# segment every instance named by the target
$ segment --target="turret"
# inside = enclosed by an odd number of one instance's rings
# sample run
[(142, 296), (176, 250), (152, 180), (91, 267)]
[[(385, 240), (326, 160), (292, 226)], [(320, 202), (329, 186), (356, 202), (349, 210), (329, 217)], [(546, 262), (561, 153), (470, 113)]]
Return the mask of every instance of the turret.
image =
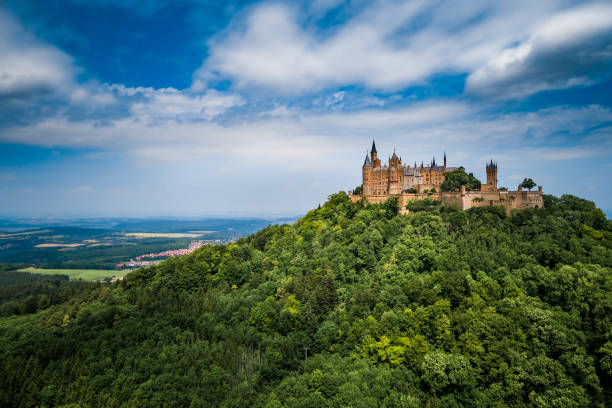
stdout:
[(398, 169), (402, 166), (401, 159), (396, 155), (395, 148), (393, 154), (389, 159), (389, 168), (395, 169), (396, 170), (400, 170)]
[(365, 196), (371, 194), (371, 186), (372, 168), (372, 164), (370, 158), (369, 152), (366, 152), (364, 163), (362, 167), (362, 195)]
[(370, 154), (371, 158), (371, 162), (372, 166), (376, 168), (380, 167), (380, 161), (377, 157), (377, 152), (374, 140), (373, 141), (372, 146)]
[(446, 171), (447, 163), (447, 161), (446, 152), (444, 152), (443, 164), (444, 166), (444, 172)]
[(365, 158), (364, 162), (363, 167), (370, 166), (371, 168), (371, 161), (369, 156), (367, 152)]
[(497, 191), (497, 163), (492, 160), (486, 166), (486, 173), (487, 181), (486, 185), (481, 187), (481, 191)]
[(374, 140), (373, 141), (370, 153), (371, 157), (371, 162), (374, 163), (377, 159), (377, 152)]

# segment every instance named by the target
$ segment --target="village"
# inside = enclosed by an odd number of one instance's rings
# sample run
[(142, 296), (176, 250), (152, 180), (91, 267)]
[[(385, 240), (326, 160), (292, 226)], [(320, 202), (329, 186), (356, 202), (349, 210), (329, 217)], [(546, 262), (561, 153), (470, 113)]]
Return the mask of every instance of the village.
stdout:
[(155, 253), (148, 253), (137, 256), (127, 262), (118, 263), (115, 267), (123, 269), (130, 269), (155, 265), (168, 258), (187, 255), (191, 253), (205, 245), (215, 245), (231, 243), (236, 241), (236, 237), (229, 239), (198, 240), (189, 242), (188, 248), (183, 248), (163, 251)]

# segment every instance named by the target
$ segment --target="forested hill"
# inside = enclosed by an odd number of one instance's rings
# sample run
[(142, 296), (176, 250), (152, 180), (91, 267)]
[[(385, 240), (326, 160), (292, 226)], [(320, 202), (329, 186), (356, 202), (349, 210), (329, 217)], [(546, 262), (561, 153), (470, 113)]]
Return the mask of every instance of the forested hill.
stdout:
[(397, 215), (397, 201), (365, 206), (351, 201), (341, 192), (291, 226), (272, 226), (234, 244), (204, 247), (189, 256), (167, 260), (158, 266), (133, 272), (121, 282), (68, 288), (63, 292), (27, 298), (34, 308), (0, 307), (0, 404), (4, 406), (71, 406), (284, 407), (603, 407), (612, 405), (612, 222), (590, 202), (571, 196), (545, 197), (545, 208), (519, 211), (507, 218), (502, 207), (475, 208), (462, 212), (427, 201), (411, 204), (411, 215)]

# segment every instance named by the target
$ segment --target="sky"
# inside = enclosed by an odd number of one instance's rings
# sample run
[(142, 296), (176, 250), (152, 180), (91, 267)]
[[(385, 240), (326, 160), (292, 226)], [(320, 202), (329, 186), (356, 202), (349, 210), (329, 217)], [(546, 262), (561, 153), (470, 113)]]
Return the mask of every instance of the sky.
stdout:
[(335, 0), (285, 1), (58, 0), (52, 2), (5, 0), (0, 4), (0, 216), (130, 216), (291, 215), (304, 213), (340, 190), (351, 190), (361, 183), (361, 165), (373, 139), (383, 161), (396, 150), (405, 163), (426, 163), (447, 153), (449, 166), (463, 166), (484, 181), (486, 161), (492, 159), (499, 164), (499, 185), (512, 189), (529, 176), (548, 193), (559, 196), (568, 193), (592, 200), (603, 210), (612, 210), (612, 2), (530, 0), (494, 1), (341, 1)]

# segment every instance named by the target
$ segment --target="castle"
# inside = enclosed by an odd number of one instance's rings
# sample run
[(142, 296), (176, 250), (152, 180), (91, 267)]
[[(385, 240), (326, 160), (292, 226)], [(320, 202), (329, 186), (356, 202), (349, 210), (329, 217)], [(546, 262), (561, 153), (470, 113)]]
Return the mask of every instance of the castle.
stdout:
[(422, 162), (420, 166), (415, 162), (413, 167), (403, 164), (401, 159), (394, 151), (386, 165), (381, 165), (374, 140), (370, 152), (366, 155), (362, 168), (362, 182), (361, 191), (349, 192), (350, 200), (357, 201), (364, 199), (372, 203), (377, 203), (385, 201), (391, 197), (398, 197), (402, 214), (408, 211), (405, 207), (408, 201), (429, 198), (437, 200), (450, 204), (457, 204), (463, 211), (472, 207), (495, 206), (504, 206), (508, 214), (514, 209), (536, 208), (543, 207), (542, 186), (538, 186), (537, 191), (526, 191), (519, 185), (517, 191), (509, 191), (503, 188), (499, 189), (497, 185), (497, 164), (492, 161), (486, 165), (486, 184), (482, 184), (479, 190), (467, 190), (465, 185), (457, 191), (441, 191), (441, 186), (447, 174), (456, 171), (458, 167), (448, 167), (446, 153), (444, 153), (443, 165), (436, 165), (435, 156), (428, 166), (424, 166)]

